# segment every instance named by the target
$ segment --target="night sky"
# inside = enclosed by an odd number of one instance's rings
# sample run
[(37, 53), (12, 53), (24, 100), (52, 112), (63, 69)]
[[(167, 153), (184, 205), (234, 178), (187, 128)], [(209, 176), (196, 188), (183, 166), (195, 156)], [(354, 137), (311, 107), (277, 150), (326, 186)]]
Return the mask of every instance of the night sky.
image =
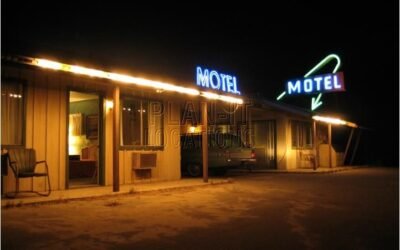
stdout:
[[(2, 55), (17, 55), (36, 56), (113, 71), (119, 71), (182, 84), (195, 84), (195, 67), (199, 65), (237, 76), (239, 81), (239, 88), (243, 94), (273, 100), (284, 90), (286, 80), (301, 77), (329, 53), (336, 53), (341, 57), (347, 92), (324, 94), (323, 99), (324, 104), (317, 112), (332, 113), (368, 128), (363, 134), (358, 163), (393, 165), (398, 166), (399, 156), (399, 12), (398, 1), (351, 2), (321, 1), (317, 4), (300, 1), (282, 1), (260, 5), (241, 4), (221, 7), (204, 2), (195, 2), (191, 5), (171, 6), (143, 6), (113, 3), (84, 6), (79, 2), (57, 2), (57, 5), (38, 5), (33, 1), (20, 4), (10, 0), (4, 0), (2, 4)], [(299, 96), (282, 99), (285, 103), (309, 109), (311, 96)], [(318, 73), (330, 73), (336, 64), (330, 63)]]

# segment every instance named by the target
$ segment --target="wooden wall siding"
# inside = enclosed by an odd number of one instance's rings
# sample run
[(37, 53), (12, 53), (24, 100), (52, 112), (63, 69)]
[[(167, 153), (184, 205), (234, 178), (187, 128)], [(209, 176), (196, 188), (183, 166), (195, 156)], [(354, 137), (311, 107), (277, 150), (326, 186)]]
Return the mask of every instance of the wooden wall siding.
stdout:
[(287, 157), (286, 169), (295, 169), (297, 166), (297, 151), (296, 149), (292, 149), (292, 141), (291, 124), (291, 120), (297, 118), (293, 118), (291, 117), (287, 119), (286, 126), (286, 132), (287, 138), (286, 142), (287, 152)]
[[(34, 93), (33, 127), (32, 131), (33, 141), (33, 147), (36, 151), (36, 157), (38, 161), (43, 160), (49, 161), (46, 156), (47, 147), (46, 143), (47, 139), (47, 132), (48, 106), (47, 89), (45, 88), (35, 86)], [(44, 190), (44, 178), (36, 178), (35, 186), (40, 190)], [(40, 75), (36, 77), (36, 81), (41, 84), (48, 80), (46, 78)], [(55, 175), (53, 174), (55, 169), (53, 165), (51, 168), (51, 175)], [(37, 171), (41, 171), (43, 169), (37, 169)], [(50, 120), (54, 120), (51, 117)], [(35, 85), (37, 84), (35, 81)]]
[[(123, 163), (125, 156), (124, 158), (123, 152), (119, 151), (119, 179), (120, 185), (125, 184), (126, 184), (125, 180), (124, 176), (125, 178), (125, 172), (124, 174), (125, 170), (124, 167), (121, 167), (121, 160)], [(114, 165), (111, 165), (111, 169), (112, 167)]]
[(311, 121), (309, 120), (308, 120), (303, 117), (291, 115), (292, 116), (288, 116), (286, 123), (286, 133), (287, 141), (286, 139), (287, 154), (286, 169), (294, 169), (306, 167), (304, 168), (310, 168), (313, 166), (311, 161), (305, 161), (303, 157), (300, 157), (300, 151), (302, 155), (303, 154), (309, 154), (315, 152), (311, 149), (293, 149), (292, 146), (292, 138), (291, 121), (293, 120), (306, 121)]
[[(96, 91), (105, 93), (105, 99), (112, 100), (112, 88), (106, 84), (95, 84), (96, 80), (82, 78), (48, 70), (17, 69), (12, 67), (2, 67), (3, 77), (12, 77), (19, 78), (27, 82), (26, 98), (25, 147), (35, 149), (37, 154), (37, 160), (46, 160), (49, 166), (50, 178), (52, 190), (62, 190), (66, 188), (67, 145), (67, 93), (69, 89)], [(165, 101), (164, 106), (166, 112), (164, 118), (164, 150), (157, 151), (157, 166), (152, 172), (153, 178), (159, 180), (176, 180), (181, 178), (180, 167), (180, 108), (179, 104)], [(105, 176), (105, 185), (112, 185), (112, 163), (113, 156), (112, 151), (113, 147), (112, 138), (112, 110), (104, 110), (104, 116), (105, 154), (104, 158)], [(132, 150), (120, 151), (120, 176), (121, 184), (133, 183), (135, 177), (132, 171), (131, 156)], [(34, 182), (28, 177), (27, 179), (21, 179), (21, 189), (29, 190), (33, 187), (37, 191), (44, 190), (46, 183), (44, 178), (36, 178)], [(9, 174), (5, 179), (6, 192), (15, 190), (15, 179), (10, 169)]]
[(169, 125), (165, 132), (168, 133), (168, 138), (165, 139), (166, 143), (163, 153), (159, 156), (160, 163), (163, 167), (158, 169), (160, 178), (167, 180), (177, 180), (181, 178), (181, 170), (180, 168), (181, 164), (180, 159), (181, 161), (180, 142), (180, 125)]
[[(304, 117), (297, 115), (285, 112), (281, 112), (273, 110), (264, 110), (264, 112), (257, 112), (255, 116), (251, 119), (264, 120), (269, 120), (273, 119), (276, 120), (276, 139), (277, 143), (276, 148), (277, 160), (277, 169), (292, 169), (304, 167), (310, 167), (312, 166), (310, 162), (307, 162), (300, 158), (300, 150), (292, 149), (291, 124), (291, 120), (297, 120), (310, 121)], [(309, 154), (313, 150), (302, 150), (302, 153)]]
[(119, 168), (121, 172), (120, 179), (121, 184), (127, 184), (132, 183), (132, 170), (128, 167), (131, 166), (130, 162), (132, 162), (131, 154), (129, 154), (124, 151), (119, 151), (119, 157), (120, 168)]
[[(7, 76), (11, 76), (18, 77), (27, 81), (28, 83), (26, 91), (26, 112), (25, 135), (25, 148), (35, 148), (37, 160), (46, 160), (49, 167), (50, 179), (52, 190), (59, 190), (65, 188), (66, 143), (67, 134), (66, 121), (66, 89), (60, 85), (60, 77), (54, 74), (47, 74), (42, 72), (30, 71), (26, 71), (20, 72), (12, 70), (7, 72)], [(43, 191), (47, 185), (45, 178), (36, 178), (32, 181), (31, 177), (20, 180), (21, 190), (29, 190), (33, 187), (36, 191)], [(15, 178), (10, 171), (6, 179), (6, 193), (15, 190)], [(38, 165), (37, 171), (44, 171), (44, 165)]]
[(68, 139), (67, 131), (68, 127), (67, 126), (67, 107), (68, 103), (67, 96), (67, 92), (66, 87), (65, 89), (66, 84), (61, 82), (63, 79), (59, 77), (59, 100), (58, 104), (59, 116), (59, 125), (58, 144), (59, 148), (58, 163), (58, 190), (62, 190), (66, 189), (66, 181), (67, 153), (67, 137)]
[(48, 165), (52, 166), (52, 173), (50, 176), (50, 183), (54, 183), (56, 188), (61, 189), (61, 183), (59, 182), (60, 172), (60, 123), (60, 106), (59, 102), (61, 93), (60, 93), (59, 89), (48, 89), (47, 94), (47, 113), (46, 135), (47, 133), (46, 142), (46, 150), (45, 152)]
[[(275, 113), (274, 118), (278, 122), (276, 123), (277, 135), (277, 169), (293, 169), (305, 167), (312, 167), (311, 162), (305, 162), (300, 156), (300, 150), (294, 149), (292, 149), (291, 124), (291, 120), (301, 120), (308, 121), (303, 117), (287, 113)], [(312, 150), (301, 150), (305, 154), (312, 153)], [(272, 116), (268, 116), (269, 118)]]
[[(327, 144), (320, 144), (319, 148), (320, 162), (320, 167), (329, 167), (329, 149), (328, 151), (329, 145)], [(343, 166), (344, 166), (344, 152), (337, 152), (334, 147), (331, 147), (331, 157), (332, 167)]]
[(276, 124), (277, 134), (277, 140), (276, 138), (277, 143), (276, 148), (277, 146), (277, 169), (286, 169), (287, 165), (287, 155), (288, 151), (287, 144), (287, 123), (288, 119), (286, 117), (278, 116)]
[(151, 171), (155, 178), (162, 180), (177, 180), (181, 178), (180, 161), (181, 157), (180, 152), (180, 125), (175, 122), (180, 120), (180, 105), (175, 102), (164, 102), (165, 111), (164, 118), (164, 150), (158, 152), (157, 159), (157, 168)]

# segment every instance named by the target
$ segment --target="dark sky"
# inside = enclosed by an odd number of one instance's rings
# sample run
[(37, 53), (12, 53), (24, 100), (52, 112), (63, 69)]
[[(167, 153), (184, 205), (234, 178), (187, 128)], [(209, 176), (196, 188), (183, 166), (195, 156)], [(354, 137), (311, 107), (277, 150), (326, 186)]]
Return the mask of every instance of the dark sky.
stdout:
[[(329, 53), (336, 53), (341, 57), (347, 92), (323, 95), (324, 105), (317, 111), (336, 113), (343, 117), (372, 129), (366, 133), (364, 141), (374, 153), (370, 156), (375, 162), (398, 166), (399, 114), (399, 11), (398, 1), (376, 1), (372, 2), (348, 1), (320, 1), (316, 4), (303, 1), (282, 1), (260, 5), (245, 4), (220, 6), (204, 2), (196, 2), (192, 5), (168, 6), (159, 6), (155, 3), (145, 7), (127, 3), (119, 4), (111, 2), (86, 6), (79, 2), (59, 2), (55, 5), (39, 5), (33, 2), (19, 3), (9, 0), (4, 0), (2, 4), (2, 54), (15, 54), (47, 57), (70, 63), (78, 63), (108, 70), (125, 70), (134, 75), (147, 75), (157, 79), (170, 80), (180, 83), (193, 83), (195, 78), (195, 66), (199, 65), (238, 76), (241, 93), (273, 99), (283, 91), (286, 80), (302, 76)], [(310, 107), (310, 96), (284, 98), (285, 103), (305, 108)], [(319, 72), (328, 73), (335, 67), (333, 62)]]

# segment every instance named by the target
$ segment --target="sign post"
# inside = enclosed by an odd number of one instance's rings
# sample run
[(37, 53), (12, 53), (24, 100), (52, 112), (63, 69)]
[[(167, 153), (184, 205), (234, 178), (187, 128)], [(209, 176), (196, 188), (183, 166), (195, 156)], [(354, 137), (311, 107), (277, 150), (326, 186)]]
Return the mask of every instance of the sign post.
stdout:
[(202, 152), (203, 172), (203, 180), (206, 184), (208, 181), (208, 123), (207, 116), (208, 118), (207, 111), (207, 102), (203, 102), (201, 103), (202, 123), (203, 123), (202, 130)]

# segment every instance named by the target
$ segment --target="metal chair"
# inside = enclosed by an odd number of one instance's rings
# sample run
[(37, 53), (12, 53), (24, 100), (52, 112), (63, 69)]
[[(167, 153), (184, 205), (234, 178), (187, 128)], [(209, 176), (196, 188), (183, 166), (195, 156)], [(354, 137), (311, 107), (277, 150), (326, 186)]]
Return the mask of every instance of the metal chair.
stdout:
[[(36, 157), (35, 150), (30, 148), (30, 149), (23, 148), (21, 149), (8, 149), (9, 159), (9, 163), (12, 170), (14, 174), (16, 181), (16, 188), (14, 196), (7, 195), (10, 197), (16, 197), (19, 192), (32, 192), (42, 196), (49, 196), (51, 192), (50, 180), (49, 175), (48, 166), (46, 161), (36, 161)], [(33, 190), (33, 185), (31, 191), (19, 191), (19, 178), (32, 178), (34, 177), (47, 177), (48, 186), (48, 190), (44, 192), (38, 192)], [(44, 164), (45, 168), (45, 172), (35, 172), (36, 166), (40, 164)]]

